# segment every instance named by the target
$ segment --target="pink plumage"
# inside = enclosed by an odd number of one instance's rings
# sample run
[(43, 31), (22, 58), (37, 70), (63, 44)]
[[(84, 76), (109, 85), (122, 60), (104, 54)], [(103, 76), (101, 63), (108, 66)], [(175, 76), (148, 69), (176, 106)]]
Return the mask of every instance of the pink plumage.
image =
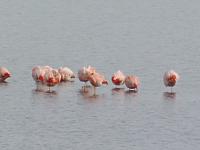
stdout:
[(92, 74), (96, 72), (96, 69), (90, 66), (86, 67), (84, 67), (79, 70), (78, 72), (78, 76), (79, 80), (83, 82), (87, 82), (89, 79), (90, 74)]
[(41, 87), (43, 87), (45, 85), (49, 87), (49, 91), (50, 91), (50, 87), (57, 85), (61, 80), (61, 76), (57, 69), (54, 69), (48, 66), (37, 66), (32, 69), (32, 76), (34, 80), (35, 81), (37, 86), (37, 90), (42, 90)]
[(58, 70), (59, 74), (60, 72), (61, 77), (61, 81), (69, 81), (73, 78), (75, 78), (75, 75), (72, 70), (67, 67), (60, 67)]
[(126, 87), (130, 89), (130, 90), (134, 90), (137, 91), (140, 84), (139, 78), (136, 76), (130, 75), (132, 76), (126, 76), (125, 81), (125, 83)]
[(0, 67), (0, 82), (2, 82), (6, 80), (7, 78), (11, 77), (11, 73), (9, 72), (7, 68), (3, 67)]
[(116, 85), (123, 85), (125, 81), (125, 76), (120, 70), (118, 71), (117, 72), (113, 74), (111, 79), (113, 84)]
[(90, 75), (89, 78), (90, 83), (93, 85), (94, 89), (94, 95), (96, 95), (96, 87), (99, 87), (103, 85), (103, 84), (108, 85), (108, 81), (106, 80), (104, 76), (98, 73), (94, 73)]
[(167, 87), (171, 87), (171, 93), (172, 91), (172, 87), (176, 85), (177, 82), (180, 78), (181, 77), (177, 74), (179, 73), (177, 73), (173, 70), (172, 70), (165, 72), (165, 73), (163, 77), (163, 81), (165, 86)]

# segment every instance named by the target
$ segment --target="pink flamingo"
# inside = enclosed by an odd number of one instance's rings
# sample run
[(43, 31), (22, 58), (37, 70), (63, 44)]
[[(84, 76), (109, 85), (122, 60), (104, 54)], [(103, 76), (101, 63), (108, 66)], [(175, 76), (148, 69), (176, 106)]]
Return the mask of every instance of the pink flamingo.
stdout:
[(89, 76), (92, 74), (96, 73), (96, 69), (90, 66), (86, 67), (84, 67), (79, 70), (78, 73), (78, 77), (80, 81), (85, 83), (85, 85), (83, 87), (85, 92), (86, 83), (89, 81)]
[(118, 71), (117, 72), (113, 74), (111, 79), (113, 84), (116, 85), (123, 85), (125, 81), (125, 76), (120, 70)]
[(171, 70), (166, 72), (165, 73), (163, 79), (164, 85), (167, 87), (171, 87), (171, 94), (172, 92), (172, 87), (175, 86), (176, 82), (180, 79), (180, 75), (179, 77), (178, 73), (174, 72), (176, 71)]
[(93, 85), (94, 89), (94, 94), (92, 95), (96, 96), (96, 87), (99, 87), (104, 84), (108, 85), (108, 81), (104, 78), (104, 76), (98, 73), (93, 73), (89, 76), (89, 80), (92, 85)]
[(75, 75), (72, 70), (67, 67), (60, 67), (58, 70), (59, 74), (60, 72), (61, 77), (61, 81), (69, 81), (73, 78), (75, 78)]
[(42, 75), (41, 77), (41, 72), (42, 70), (40, 66), (35, 66), (37, 67), (33, 67), (32, 72), (32, 77), (35, 82), (41, 82), (42, 79), (43, 81)]
[(130, 75), (132, 76), (126, 76), (125, 80), (125, 84), (128, 89), (129, 87), (129, 91), (130, 90), (138, 91), (138, 88), (140, 84), (139, 80), (140, 79), (136, 76)]
[(7, 68), (3, 67), (0, 67), (0, 82), (4, 82), (7, 78), (11, 77), (11, 73), (9, 72)]
[(45, 73), (51, 70), (52, 70), (52, 68), (48, 66), (37, 66), (33, 68), (32, 71), (32, 77), (35, 82), (37, 87), (36, 86), (36, 90), (41, 91), (42, 91), (42, 90), (44, 83), (44, 77)]
[(44, 84), (48, 86), (49, 88), (48, 92), (52, 92), (51, 91), (50, 87), (52, 87), (58, 84), (58, 82), (59, 84), (61, 80), (61, 76), (57, 70), (53, 69), (51, 70), (49, 70), (45, 72), (44, 77)]
[(54, 69), (48, 66), (35, 66), (37, 67), (33, 67), (32, 72), (32, 76), (35, 82), (43, 82), (44, 80), (44, 76), (45, 72)]

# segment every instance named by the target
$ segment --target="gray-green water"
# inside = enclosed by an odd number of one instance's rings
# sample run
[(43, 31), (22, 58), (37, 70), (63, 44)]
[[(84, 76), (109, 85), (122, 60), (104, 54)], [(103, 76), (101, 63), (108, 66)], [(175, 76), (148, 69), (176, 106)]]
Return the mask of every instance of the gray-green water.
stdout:
[[(198, 149), (200, 144), (200, 100), (199, 96), (200, 82), (200, 2), (196, 0), (178, 0), (174, 1), (168, 0), (123, 0), (119, 1), (111, 0), (48, 0), (44, 1), (34, 0), (0, 0), (0, 65), (5, 66), (12, 72), (13, 76), (6, 84), (0, 84), (0, 150), (7, 150), (78, 150), (126, 150), (130, 149), (145, 150), (149, 149), (160, 150)], [(122, 90), (116, 91), (111, 83), (106, 87), (102, 87), (97, 90), (98, 96), (93, 98), (80, 92), (82, 84), (77, 79), (72, 83), (65, 83), (54, 88), (56, 94), (39, 93), (34, 91), (35, 85), (31, 77), (31, 68), (36, 65), (50, 65), (54, 67), (67, 66), (76, 72), (81, 67), (90, 64), (94, 66), (110, 80), (112, 73), (120, 69), (126, 74), (135, 74), (140, 77), (141, 86), (138, 94), (130, 93)], [(174, 69), (180, 74), (181, 78), (174, 90), (176, 94), (171, 97), (163, 92), (170, 91), (163, 86), (162, 78), (164, 71)]]

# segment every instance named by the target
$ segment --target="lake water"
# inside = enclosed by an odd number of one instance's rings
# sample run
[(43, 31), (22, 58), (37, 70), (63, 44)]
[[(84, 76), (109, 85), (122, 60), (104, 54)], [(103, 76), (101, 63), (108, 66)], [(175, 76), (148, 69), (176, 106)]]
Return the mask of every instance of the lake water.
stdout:
[[(152, 1), (146, 0), (123, 0), (119, 1), (111, 0), (47, 0), (43, 1), (31, 0), (0, 0), (0, 65), (5, 66), (11, 71), (13, 76), (9, 79), (7, 84), (0, 84), (0, 150), (105, 150), (127, 150), (131, 149), (144, 150), (179, 150), (200, 149), (200, 140), (200, 65), (200, 1), (178, 0), (174, 1), (168, 0), (156, 0)], [(31, 68), (36, 65), (49, 65), (53, 67), (67, 66), (76, 72), (83, 66), (89, 64), (95, 67), (99, 72), (103, 73), (110, 82), (108, 86), (97, 88), (98, 97), (91, 97), (91, 93), (85, 94), (80, 91), (83, 84), (77, 79), (73, 82), (65, 83), (53, 88), (56, 92), (52, 94), (39, 92), (35, 92), (35, 84), (31, 78)], [(115, 90), (110, 80), (112, 74), (119, 69), (126, 74), (134, 74), (140, 77), (141, 85), (138, 93), (129, 93), (127, 89)], [(180, 74), (181, 78), (174, 90), (175, 94), (171, 95), (164, 93), (171, 90), (164, 87), (162, 79), (164, 72), (170, 69), (174, 69)]]

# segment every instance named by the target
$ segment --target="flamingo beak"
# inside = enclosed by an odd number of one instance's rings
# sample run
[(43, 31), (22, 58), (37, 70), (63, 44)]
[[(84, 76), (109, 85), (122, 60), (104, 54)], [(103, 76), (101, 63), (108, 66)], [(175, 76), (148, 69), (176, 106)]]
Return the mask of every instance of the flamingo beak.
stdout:
[(75, 78), (75, 77), (74, 73), (71, 77), (71, 78)]
[(108, 81), (104, 80), (106, 81), (101, 82), (104, 84), (108, 85)]

